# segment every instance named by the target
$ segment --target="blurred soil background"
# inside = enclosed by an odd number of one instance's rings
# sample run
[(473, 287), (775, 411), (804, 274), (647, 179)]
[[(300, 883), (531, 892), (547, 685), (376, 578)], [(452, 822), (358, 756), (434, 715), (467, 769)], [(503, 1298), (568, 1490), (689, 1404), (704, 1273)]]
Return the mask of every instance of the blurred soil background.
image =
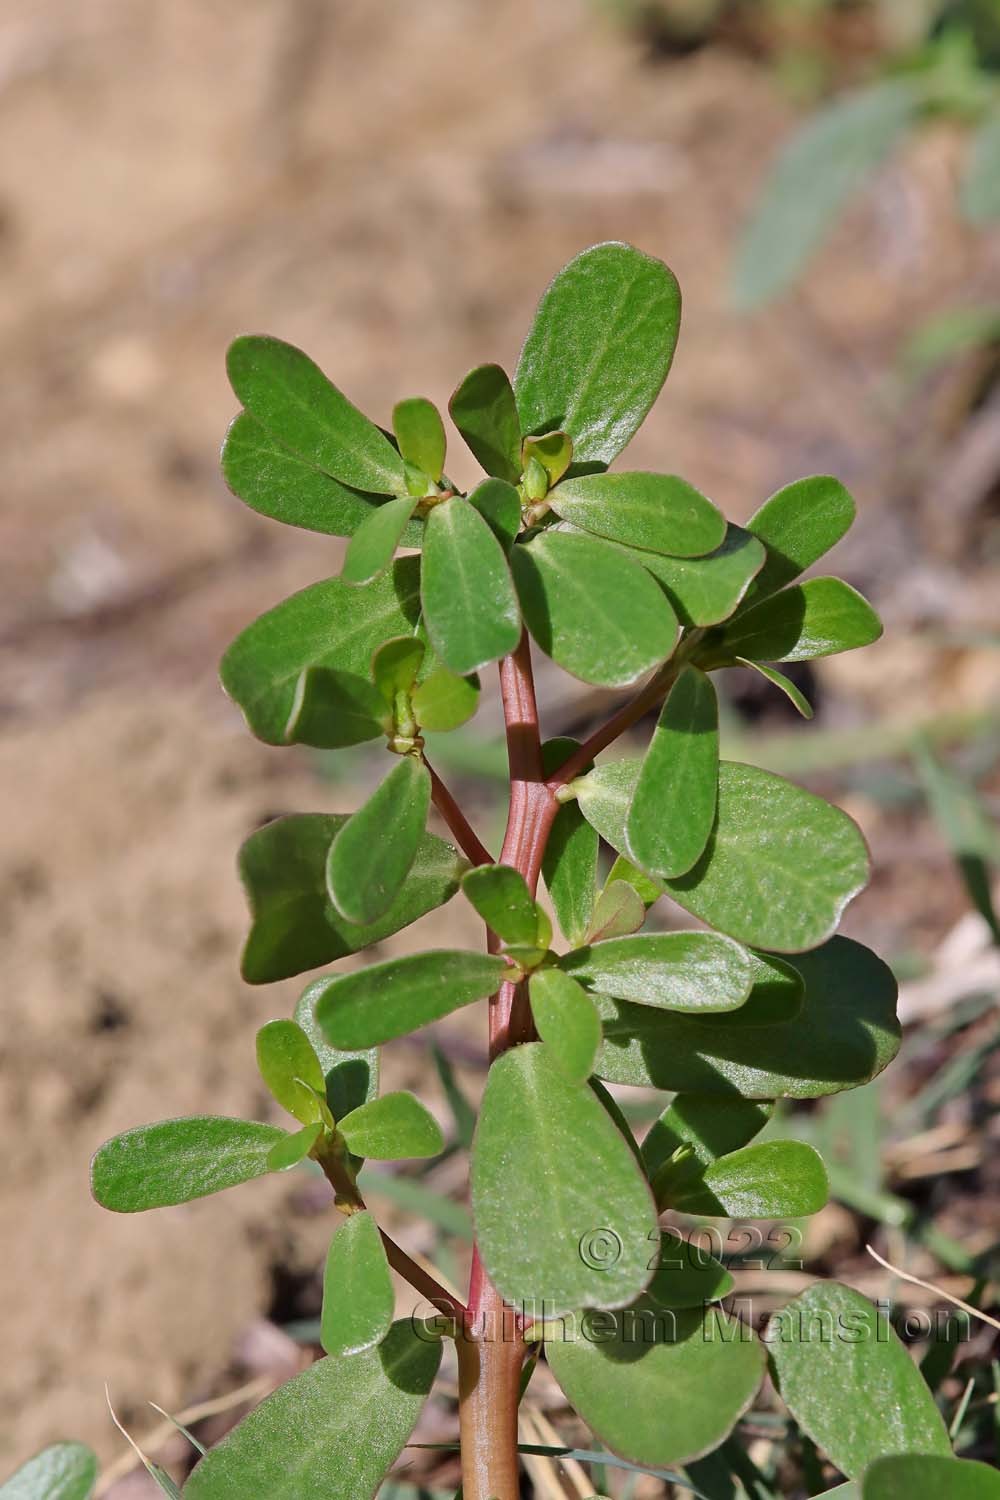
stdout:
[[(1000, 356), (987, 339), (915, 373), (903, 356), (915, 333), (943, 311), (1000, 305), (1000, 231), (962, 223), (954, 199), (967, 134), (947, 117), (911, 134), (856, 198), (797, 286), (761, 312), (738, 314), (728, 293), (734, 246), (774, 153), (809, 107), (783, 70), (766, 26), (724, 25), (681, 39), (652, 7), (624, 18), (583, 0), (30, 0), (6, 0), (0, 19), (0, 441), (4, 452), (0, 529), (0, 932), (3, 948), (0, 1426), (0, 1473), (57, 1436), (88, 1440), (110, 1464), (124, 1453), (104, 1407), (105, 1380), (120, 1416), (139, 1435), (156, 1425), (147, 1400), (174, 1411), (258, 1380), (257, 1393), (305, 1360), (331, 1213), (314, 1180), (296, 1173), (155, 1215), (113, 1218), (88, 1199), (87, 1157), (106, 1136), (147, 1119), (201, 1110), (266, 1117), (270, 1106), (252, 1064), (255, 1027), (291, 1010), (297, 984), (253, 991), (237, 975), (246, 916), (233, 865), (240, 839), (279, 812), (350, 809), (378, 771), (363, 754), (339, 763), (255, 744), (216, 683), (217, 657), (245, 623), (293, 590), (339, 569), (342, 544), (257, 518), (223, 489), (216, 451), (235, 404), (224, 377), (224, 347), (239, 331), (267, 331), (304, 346), (357, 404), (385, 424), (395, 399), (420, 392), (441, 403), (472, 364), (496, 358), (511, 368), (540, 290), (565, 259), (596, 240), (626, 238), (672, 264), (686, 299), (679, 352), (664, 396), (629, 452), (630, 464), (681, 472), (741, 521), (780, 485), (809, 472), (834, 472), (855, 492), (860, 518), (832, 566), (872, 597), (887, 626), (879, 646), (816, 666), (808, 678), (817, 720), (800, 734), (778, 698), (729, 696), (729, 750), (803, 780), (850, 809), (872, 843), (877, 875), (845, 926), (888, 956), (904, 979), (905, 1058), (863, 1106), (807, 1118), (842, 1154), (838, 1198), (808, 1230), (808, 1263), (878, 1296), (890, 1281), (862, 1252), (865, 1239), (962, 1296), (995, 1237), (998, 949), (970, 901), (955, 848), (978, 874), (1000, 801)], [(404, 1244), (462, 1275), (465, 1246), (439, 1201), (461, 1193), (465, 1165), (457, 1154), (413, 1182), (439, 1205), (431, 1229), (388, 1196), (381, 1204)], [(822, 53), (836, 81), (862, 74), (882, 45), (869, 6), (823, 17)], [(499, 824), (498, 786), (467, 775), (477, 735), (495, 752), (496, 720), (486, 708), (450, 755), (449, 773), (492, 838)], [(948, 829), (929, 809), (911, 751), (919, 732), (970, 791)], [(606, 708), (599, 696), (542, 667), (546, 732), (580, 732)], [(398, 1045), (386, 1057), (389, 1084), (416, 1087), (446, 1123), (452, 1118), (428, 1046)], [(482, 1086), (481, 1018), (464, 1014), (436, 1030), (468, 1093)], [(479, 942), (459, 902), (425, 920), (418, 939)], [(536, 1494), (590, 1493), (550, 1464), (532, 1474)], [(428, 1454), (417, 1470), (435, 1490), (456, 1477), (452, 1461)], [(426, 1442), (450, 1438), (452, 1414), (438, 1401), (421, 1429)], [(537, 1420), (570, 1431), (543, 1380)], [(454, 433), (449, 472), (467, 482), (474, 469)], [(115, 1497), (155, 1493), (137, 1472), (110, 1487)], [(782, 1272), (776, 1302), (802, 1283)]]

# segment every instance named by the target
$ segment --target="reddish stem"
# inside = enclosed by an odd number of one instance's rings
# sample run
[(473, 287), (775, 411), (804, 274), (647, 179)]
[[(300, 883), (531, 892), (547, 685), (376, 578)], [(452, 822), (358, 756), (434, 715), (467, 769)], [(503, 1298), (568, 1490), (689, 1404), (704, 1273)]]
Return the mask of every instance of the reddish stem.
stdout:
[(624, 705), (579, 746), (546, 782), (547, 788), (554, 791), (580, 775), (595, 757), (648, 712), (666, 692), (677, 673), (677, 664), (672, 662), (655, 674), (641, 691)]
[(493, 857), (480, 840), (454, 797), (424, 757), (424, 763), (430, 775), (432, 800), (462, 850), (474, 865), (493, 864)]

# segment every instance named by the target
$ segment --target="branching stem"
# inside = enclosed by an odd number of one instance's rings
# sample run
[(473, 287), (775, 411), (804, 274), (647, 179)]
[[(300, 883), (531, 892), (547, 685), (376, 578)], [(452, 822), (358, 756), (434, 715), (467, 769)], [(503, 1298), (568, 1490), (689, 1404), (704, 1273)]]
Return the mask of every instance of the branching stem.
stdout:
[(462, 851), (476, 865), (493, 863), (493, 857), (478, 837), (456, 800), (424, 756), (424, 762), (430, 775), (432, 800)]

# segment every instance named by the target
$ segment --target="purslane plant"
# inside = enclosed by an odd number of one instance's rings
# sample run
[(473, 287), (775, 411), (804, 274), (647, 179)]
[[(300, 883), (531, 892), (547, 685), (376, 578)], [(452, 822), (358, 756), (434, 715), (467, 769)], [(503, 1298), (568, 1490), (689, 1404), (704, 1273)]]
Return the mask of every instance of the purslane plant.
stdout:
[[(893, 1455), (930, 1454), (974, 1485), (976, 1465), (957, 1465), (932, 1397), (891, 1331), (872, 1334), (877, 1309), (847, 1287), (819, 1283), (779, 1314), (764, 1341), (722, 1307), (733, 1280), (722, 1263), (661, 1236), (662, 1213), (769, 1220), (813, 1214), (828, 1198), (824, 1165), (808, 1145), (758, 1136), (780, 1098), (812, 1099), (865, 1084), (898, 1048), (894, 979), (861, 944), (834, 935), (843, 909), (869, 878), (868, 850), (852, 819), (817, 796), (751, 765), (720, 761), (714, 670), (737, 665), (761, 673), (808, 715), (810, 707), (778, 666), (863, 646), (881, 633), (869, 603), (836, 577), (799, 578), (848, 530), (855, 506), (837, 480), (816, 476), (788, 485), (740, 528), (681, 477), (610, 469), (656, 399), (671, 364), (681, 311), (676, 281), (664, 264), (621, 243), (587, 249), (559, 273), (542, 298), (512, 382), (496, 364), (475, 368), (454, 391), (450, 415), (487, 476), (466, 495), (446, 478), (444, 423), (426, 399), (400, 401), (390, 435), (363, 417), (302, 352), (271, 337), (240, 337), (229, 351), (229, 377), (242, 406), (222, 450), (227, 483), (252, 508), (292, 525), (350, 538), (341, 576), (306, 588), (246, 628), (224, 656), (222, 682), (262, 741), (330, 748), (381, 741), (394, 759), (375, 793), (356, 812), (282, 817), (249, 836), (239, 859), (252, 917), (242, 974), (253, 985), (297, 975), (360, 952), (462, 893), (486, 924), (485, 951), (425, 951), (311, 979), (290, 1019), (275, 1019), (257, 1033), (258, 1068), (291, 1127), (206, 1116), (137, 1127), (101, 1146), (93, 1161), (93, 1194), (106, 1208), (128, 1212), (183, 1202), (311, 1158), (328, 1177), (340, 1215), (326, 1265), (321, 1327), (325, 1356), (266, 1400), (196, 1465), (182, 1492), (191, 1500), (353, 1500), (373, 1495), (408, 1441), (437, 1372), (444, 1339), (458, 1348), (463, 1500), (513, 1500), (519, 1492), (517, 1405), (539, 1344), (568, 1400), (608, 1451), (655, 1470), (692, 1463), (721, 1444), (753, 1400), (767, 1367), (799, 1423), (869, 1500), (891, 1493)], [(470, 1004), (487, 1001), (491, 1063), (470, 1158), (475, 1240), (468, 1296), (462, 1301), (380, 1230), (357, 1185), (361, 1161), (431, 1157), (444, 1147), (440, 1126), (411, 1093), (379, 1093), (379, 1046)], [(426, 760), (424, 732), (456, 729), (477, 710), (483, 669), (496, 662), (507, 733), (511, 803), (504, 844), (495, 859)], [(634, 693), (587, 741), (541, 740), (530, 643), (579, 680)], [(639, 1148), (606, 1083), (667, 1091), (660, 1117)], [(659, 710), (642, 758), (596, 760), (621, 734)], [(425, 1298), (424, 1316), (395, 1321), (391, 1267)], [(455, 845), (425, 830), (432, 803)], [(601, 839), (618, 855), (605, 880), (598, 878)], [(855, 1332), (815, 1340), (814, 1320)]]

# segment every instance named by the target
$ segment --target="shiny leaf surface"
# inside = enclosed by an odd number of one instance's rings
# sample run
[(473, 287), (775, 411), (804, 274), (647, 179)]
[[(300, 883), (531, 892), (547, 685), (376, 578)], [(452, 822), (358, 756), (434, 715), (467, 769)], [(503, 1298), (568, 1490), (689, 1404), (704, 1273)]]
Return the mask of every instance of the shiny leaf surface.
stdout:
[(491, 955), (460, 951), (437, 950), (392, 960), (318, 982), (315, 1015), (324, 1034), (336, 1047), (369, 1047), (402, 1036), (465, 1005), (495, 992), (508, 968), (504, 960)]
[(331, 903), (345, 920), (358, 925), (371, 925), (385, 916), (400, 896), (424, 834), (430, 804), (431, 784), (428, 768), (417, 757), (408, 755), (401, 758), (372, 796), (344, 823), (332, 841), (326, 863), (326, 884)]
[(359, 1353), (376, 1345), (387, 1335), (392, 1324), (395, 1298), (386, 1254), (377, 1225), (368, 1211), (350, 1214), (334, 1234), (325, 1262), (320, 1337), (322, 1347), (328, 1355), (339, 1356)]
[(726, 521), (716, 507), (698, 490), (680, 477), (646, 472), (620, 472), (584, 475), (565, 479), (547, 498), (554, 513), (584, 530), (635, 548), (680, 557), (695, 557), (710, 553), (722, 544), (726, 534)]
[(642, 868), (659, 877), (683, 875), (692, 868), (706, 847), (715, 819), (719, 770), (718, 705), (714, 687), (709, 678), (691, 666), (684, 668), (668, 693), (640, 769), (626, 823), (626, 839), (630, 854)]
[(273, 1145), (285, 1137), (286, 1132), (273, 1125), (216, 1116), (199, 1116), (159, 1122), (131, 1129), (102, 1144), (91, 1162), (91, 1187), (94, 1198), (103, 1207), (118, 1212), (135, 1212), (182, 1203), (223, 1190), (268, 1173), (267, 1155)]

